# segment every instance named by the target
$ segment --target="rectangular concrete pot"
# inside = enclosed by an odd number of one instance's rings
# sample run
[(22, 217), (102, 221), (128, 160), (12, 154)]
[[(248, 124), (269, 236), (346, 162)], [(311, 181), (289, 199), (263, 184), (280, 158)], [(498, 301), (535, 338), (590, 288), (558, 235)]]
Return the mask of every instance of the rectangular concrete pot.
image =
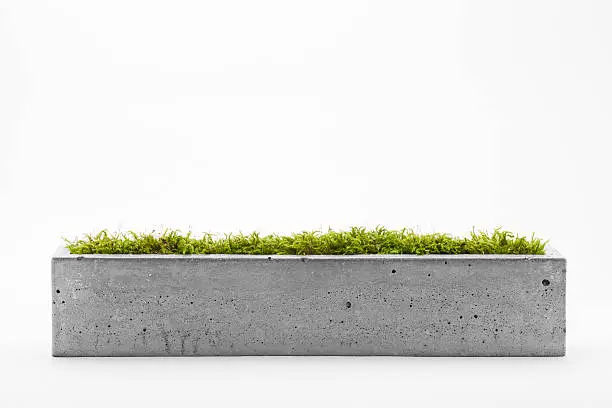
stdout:
[(542, 256), (506, 255), (426, 255), (300, 256), (184, 255), (72, 255), (63, 247), (52, 259), (53, 356), (226, 356), (249, 355), (379, 355), (416, 356), (563, 356), (565, 352), (565, 322), (566, 260), (553, 250)]

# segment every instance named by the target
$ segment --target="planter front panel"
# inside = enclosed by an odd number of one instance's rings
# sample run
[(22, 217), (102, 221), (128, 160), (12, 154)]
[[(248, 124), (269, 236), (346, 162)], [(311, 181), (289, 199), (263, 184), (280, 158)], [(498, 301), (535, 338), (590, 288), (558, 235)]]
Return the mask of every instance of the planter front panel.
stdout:
[(147, 256), (61, 255), (52, 260), (53, 355), (60, 356), (361, 355), (452, 356), (560, 356), (565, 354), (565, 260), (559, 257), (543, 256), (271, 256)]

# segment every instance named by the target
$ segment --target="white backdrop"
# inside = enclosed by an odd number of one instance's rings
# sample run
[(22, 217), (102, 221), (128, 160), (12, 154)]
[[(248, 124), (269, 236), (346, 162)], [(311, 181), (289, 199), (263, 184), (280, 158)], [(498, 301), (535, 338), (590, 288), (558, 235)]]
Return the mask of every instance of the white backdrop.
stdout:
[[(310, 406), (316, 404), (357, 407), (404, 401), (476, 406), (610, 406), (612, 401), (604, 375), (609, 374), (612, 308), (608, 234), (611, 229), (610, 144), (612, 133), (612, 2), (604, 1), (200, 1), (0, 1), (0, 266), (2, 295), (0, 299), (0, 406), (174, 406), (221, 402), (237, 406)], [(50, 257), (62, 239), (102, 228), (148, 230), (162, 226), (213, 232), (245, 231), (280, 232), (381, 224), (393, 229), (405, 226), (456, 234), (496, 226), (549, 239), (568, 259), (568, 356), (561, 359), (247, 358), (220, 359), (53, 359), (50, 355), (51, 326)]]

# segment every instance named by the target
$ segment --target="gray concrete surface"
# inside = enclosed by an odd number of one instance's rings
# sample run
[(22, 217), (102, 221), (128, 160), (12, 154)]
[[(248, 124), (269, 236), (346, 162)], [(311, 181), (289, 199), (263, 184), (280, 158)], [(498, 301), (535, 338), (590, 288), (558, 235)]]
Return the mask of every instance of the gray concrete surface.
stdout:
[(62, 248), (52, 259), (53, 356), (191, 356), (286, 355), (391, 355), (414, 356), (561, 356), (565, 354), (565, 291), (566, 261), (555, 251), (543, 256), (462, 255), (448, 256), (269, 256), (201, 255), (197, 256), (129, 255), (72, 255)]

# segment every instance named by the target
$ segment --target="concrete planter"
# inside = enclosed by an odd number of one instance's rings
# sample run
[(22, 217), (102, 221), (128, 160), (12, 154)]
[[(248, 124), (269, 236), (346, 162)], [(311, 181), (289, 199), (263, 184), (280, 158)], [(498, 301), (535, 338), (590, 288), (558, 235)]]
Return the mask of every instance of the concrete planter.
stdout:
[(63, 248), (52, 258), (53, 356), (353, 355), (450, 356), (563, 356), (565, 352), (565, 305), (566, 261), (554, 250), (543, 256), (471, 255), (436, 255), (420, 256), (396, 255), (333, 256), (141, 255), (71, 255)]

